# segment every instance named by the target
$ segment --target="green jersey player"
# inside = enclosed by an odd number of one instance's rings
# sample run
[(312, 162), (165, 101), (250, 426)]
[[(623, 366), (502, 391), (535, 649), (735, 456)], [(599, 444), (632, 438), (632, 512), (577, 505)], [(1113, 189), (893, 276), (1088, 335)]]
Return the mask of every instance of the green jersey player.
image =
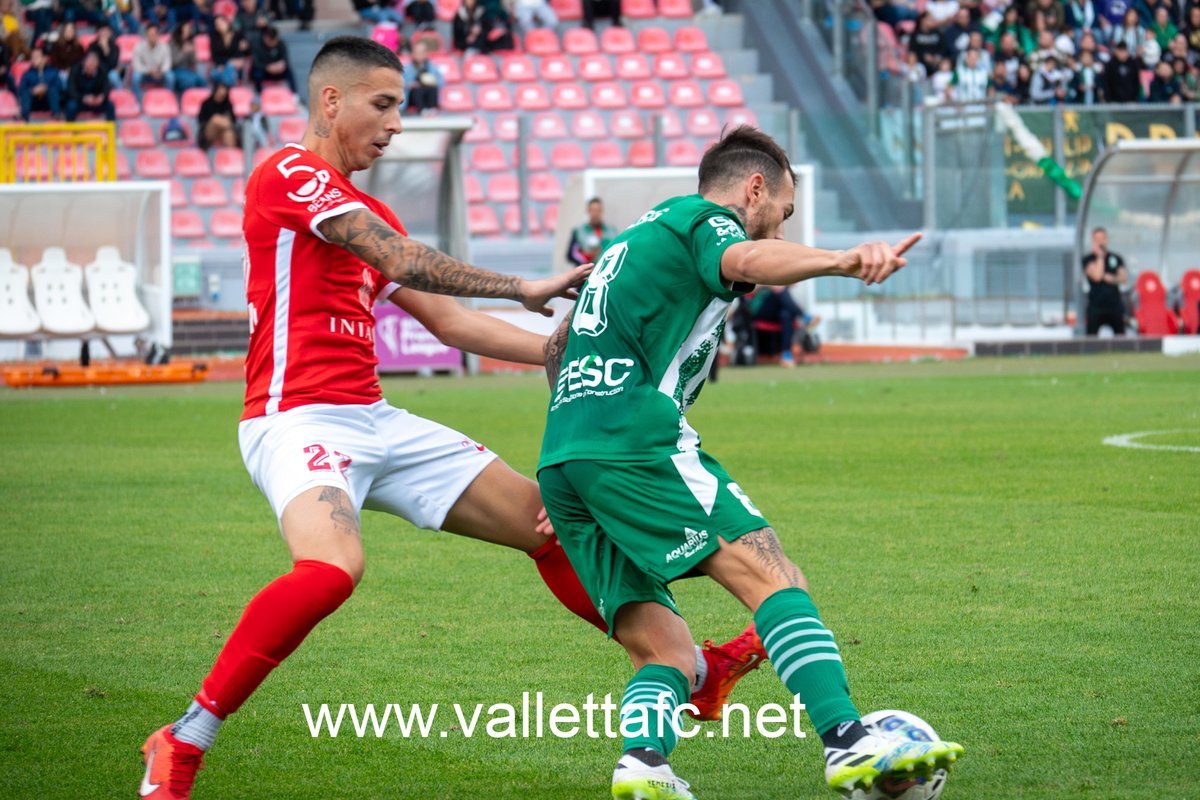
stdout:
[(564, 548), (611, 633), (627, 649), (636, 671), (623, 696), (621, 715), (625, 749), (613, 775), (613, 797), (646, 800), (690, 800), (688, 785), (674, 774), (667, 760), (678, 738), (678, 709), (685, 706), (696, 663), (688, 627), (676, 610), (667, 584), (682, 577), (707, 573), (752, 610), (758, 633), (780, 678), (792, 694), (799, 696), (824, 744), (828, 785), (843, 792), (868, 787), (880, 776), (944, 768), (963, 751), (957, 743), (884, 740), (868, 734), (850, 697), (838, 646), (821, 621), (800, 570), (784, 554), (772, 528), (750, 498), (701, 445), (684, 414), (698, 396), (716, 353), (729, 303), (758, 284), (785, 285), (817, 276), (840, 275), (878, 284), (906, 263), (902, 254), (920, 238), (916, 233), (894, 247), (874, 242), (836, 253), (781, 241), (781, 228), (794, 209), (795, 178), (784, 150), (759, 130), (740, 126), (707, 151), (699, 168), (699, 194), (668, 199), (645, 214), (605, 249), (569, 317), (547, 343), (547, 370), (552, 390), (538, 475), (544, 503)]

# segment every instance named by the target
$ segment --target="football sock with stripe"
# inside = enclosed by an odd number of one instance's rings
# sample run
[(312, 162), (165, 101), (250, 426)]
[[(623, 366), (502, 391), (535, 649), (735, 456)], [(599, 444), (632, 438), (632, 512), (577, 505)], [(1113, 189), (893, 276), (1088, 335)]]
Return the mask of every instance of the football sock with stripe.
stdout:
[(689, 681), (679, 669), (669, 666), (650, 664), (641, 668), (628, 683), (621, 704), (620, 718), (625, 752), (646, 748), (656, 751), (668, 757), (677, 743), (677, 734), (674, 726), (678, 724), (676, 708), (690, 696)]
[[(843, 664), (832, 633), (824, 626), (808, 593), (797, 587), (778, 591), (766, 599), (754, 614), (755, 623), (771, 662), (780, 678), (793, 695), (798, 695), (819, 734), (835, 733), (839, 722), (860, 721), (860, 715), (851, 700)], [(844, 735), (856, 737), (857, 727), (842, 730)]]

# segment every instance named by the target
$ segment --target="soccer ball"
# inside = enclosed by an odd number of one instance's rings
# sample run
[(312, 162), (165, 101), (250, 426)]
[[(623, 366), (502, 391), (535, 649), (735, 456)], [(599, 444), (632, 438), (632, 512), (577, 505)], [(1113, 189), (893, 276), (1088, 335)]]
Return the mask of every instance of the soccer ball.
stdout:
[[(856, 791), (851, 800), (937, 800), (944, 788), (947, 777), (946, 769), (938, 769), (930, 776), (916, 776), (898, 779), (890, 778), (879, 779), (868, 792)], [(863, 716), (862, 723), (869, 733), (887, 738), (904, 738), (916, 741), (935, 741), (940, 738), (929, 724), (915, 715), (904, 711), (892, 710), (880, 710)]]

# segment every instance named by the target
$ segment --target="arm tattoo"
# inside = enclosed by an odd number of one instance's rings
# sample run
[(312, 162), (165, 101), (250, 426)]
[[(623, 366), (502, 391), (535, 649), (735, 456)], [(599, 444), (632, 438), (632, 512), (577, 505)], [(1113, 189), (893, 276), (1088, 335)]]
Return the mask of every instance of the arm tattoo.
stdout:
[(803, 586), (799, 569), (786, 557), (772, 528), (766, 527), (743, 535), (735, 540), (735, 544), (750, 548), (757, 561), (770, 573), (783, 579), (792, 586), (799, 587)]
[(320, 230), (330, 242), (342, 247), (377, 269), (391, 280), (410, 288), (437, 294), (523, 300), (522, 284), (518, 277), (498, 274), (470, 266), (416, 240), (402, 235), (376, 214), (360, 209), (339, 215), (320, 223)]
[(329, 502), (332, 507), (330, 517), (334, 524), (335, 529), (347, 535), (359, 536), (359, 523), (358, 518), (344, 491), (333, 487), (324, 487), (317, 499), (321, 502)]
[(740, 205), (727, 205), (726, 208), (734, 212), (738, 219), (743, 229), (747, 229), (747, 211), (745, 207)]
[(557, 377), (561, 366), (568, 340), (571, 322), (573, 317), (574, 307), (572, 307), (565, 316), (563, 320), (555, 331), (547, 340), (544, 347), (545, 367), (547, 376), (551, 389), (554, 389)]

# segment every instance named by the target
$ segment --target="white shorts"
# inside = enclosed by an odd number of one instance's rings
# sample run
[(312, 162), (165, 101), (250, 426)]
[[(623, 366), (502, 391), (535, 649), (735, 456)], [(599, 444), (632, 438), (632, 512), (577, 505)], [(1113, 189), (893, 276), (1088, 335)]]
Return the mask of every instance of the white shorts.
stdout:
[(239, 425), (239, 441), (243, 458), (252, 479), (268, 499), (277, 518), (298, 494), (316, 486), (332, 486), (346, 490), (357, 511), (363, 508), (388, 512), (426, 529), (440, 529), (449, 510), (480, 472), (497, 457), (490, 450), (452, 429), (393, 407), (383, 400), (370, 405), (311, 405), (242, 421)]

